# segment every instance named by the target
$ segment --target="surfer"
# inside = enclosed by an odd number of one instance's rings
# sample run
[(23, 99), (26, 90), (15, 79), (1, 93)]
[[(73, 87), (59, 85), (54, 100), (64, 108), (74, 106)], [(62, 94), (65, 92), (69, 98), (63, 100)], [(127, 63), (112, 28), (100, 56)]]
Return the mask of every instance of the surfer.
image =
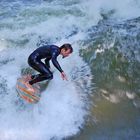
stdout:
[[(55, 45), (45, 45), (38, 48), (34, 51), (32, 52), (28, 58), (28, 62), (29, 66), (30, 66), (35, 70), (39, 72), (39, 74), (31, 76), (30, 81), (27, 81), (25, 84), (28, 89), (33, 91), (32, 85), (35, 83), (40, 82), (45, 80), (49, 80), (53, 79), (53, 74), (50, 70), (50, 65), (49, 61), (51, 60), (54, 66), (58, 69), (61, 74), (61, 76), (63, 80), (67, 80), (67, 77), (65, 73), (62, 69), (60, 65), (57, 60), (57, 57), (60, 55), (62, 55), (62, 58), (68, 57), (73, 51), (71, 44), (66, 43), (68, 44), (64, 44), (60, 47), (59, 47)], [(40, 60), (45, 59), (44, 63)]]

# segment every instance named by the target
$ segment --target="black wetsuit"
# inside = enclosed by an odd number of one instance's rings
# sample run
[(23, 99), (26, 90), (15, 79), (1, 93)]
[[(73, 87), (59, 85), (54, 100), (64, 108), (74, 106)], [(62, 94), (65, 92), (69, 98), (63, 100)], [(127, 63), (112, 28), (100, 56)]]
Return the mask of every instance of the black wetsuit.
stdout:
[[(60, 72), (64, 72), (63, 71), (60, 66), (57, 60), (57, 58), (60, 53), (60, 48), (58, 46), (52, 45), (46, 45), (41, 47), (40, 47), (35, 50), (29, 57), (28, 60), (28, 64), (34, 69), (40, 73), (41, 74), (35, 75), (34, 74), (31, 78), (33, 79), (28, 82), (31, 84), (31, 85), (38, 82), (45, 80), (51, 80), (53, 77), (53, 75), (51, 71), (50, 70), (50, 66), (49, 62), (51, 59), (53, 64)], [(45, 64), (40, 60), (45, 59)]]

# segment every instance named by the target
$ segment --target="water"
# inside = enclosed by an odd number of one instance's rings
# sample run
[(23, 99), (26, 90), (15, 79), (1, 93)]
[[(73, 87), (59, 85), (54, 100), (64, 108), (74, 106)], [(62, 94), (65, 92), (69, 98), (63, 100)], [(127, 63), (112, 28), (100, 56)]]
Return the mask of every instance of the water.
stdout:
[[(14, 140), (25, 139), (29, 140), (70, 139), (88, 140), (109, 139), (113, 140), (120, 139), (126, 139), (135, 140), (139, 139), (139, 134), (140, 130), (139, 125), (139, 108), (140, 104), (139, 99), (139, 58), (140, 54), (139, 47), (139, 19), (135, 19), (140, 16), (140, 2), (136, 0), (113, 1), (109, 0), (91, 1), (77, 0), (79, 1), (72, 0), (68, 1), (46, 0), (19, 1), (15, 0), (11, 2), (7, 0), (0, 2), (0, 52), (1, 50), (0, 59), (0, 87), (0, 135), (0, 139), (5, 140)], [(41, 44), (54, 44), (61, 45), (66, 42), (72, 43), (74, 50), (72, 56), (67, 59), (63, 60), (59, 57), (60, 64), (69, 77), (69, 82), (62, 81), (59, 73), (52, 65), (52, 69), (55, 70), (54, 74), (54, 78), (49, 84), (46, 90), (42, 93), (42, 97), (39, 103), (35, 105), (20, 104), (15, 88), (16, 79), (20, 76), (24, 69), (28, 68), (27, 58), (31, 52)], [(131, 49), (132, 45), (134, 49)]]

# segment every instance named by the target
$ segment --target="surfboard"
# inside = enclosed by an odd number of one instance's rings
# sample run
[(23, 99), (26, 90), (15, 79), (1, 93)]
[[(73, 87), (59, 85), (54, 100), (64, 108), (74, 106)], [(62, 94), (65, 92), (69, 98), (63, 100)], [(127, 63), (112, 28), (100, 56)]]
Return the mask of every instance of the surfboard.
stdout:
[(23, 76), (17, 79), (16, 88), (16, 90), (19, 96), (24, 100), (29, 103), (36, 103), (40, 100), (41, 94), (40, 85), (37, 83), (32, 85), (32, 87), (34, 91), (29, 90), (26, 86), (25, 83), (26, 82), (30, 80), (30, 78), (31, 80), (30, 75), (25, 75), (27, 76)]

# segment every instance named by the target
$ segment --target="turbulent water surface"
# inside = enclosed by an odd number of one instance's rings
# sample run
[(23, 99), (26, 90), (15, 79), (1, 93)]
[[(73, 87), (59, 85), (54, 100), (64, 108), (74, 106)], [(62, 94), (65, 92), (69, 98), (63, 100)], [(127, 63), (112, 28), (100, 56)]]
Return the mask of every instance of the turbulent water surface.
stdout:
[[(4, 0), (0, 2), (0, 100), (0, 140), (62, 140), (60, 139), (74, 140), (136, 140), (140, 139), (140, 111), (139, 113), (140, 105), (140, 34), (140, 2), (137, 0), (126, 0), (122, 1), (118, 0), (110, 1), (112, 0), (71, 0), (67, 1), (51, 0)], [(43, 92), (40, 102), (34, 105), (27, 104), (20, 100), (15, 90), (16, 79), (22, 75), (28, 73), (29, 67), (27, 63), (27, 58), (31, 52), (42, 44), (55, 44), (59, 46), (66, 42), (71, 43), (74, 49), (74, 53), (68, 58), (62, 60), (60, 56), (58, 59), (63, 69), (69, 77), (69, 81), (63, 81), (60, 76), (59, 72), (51, 65), (54, 72), (54, 78)]]

